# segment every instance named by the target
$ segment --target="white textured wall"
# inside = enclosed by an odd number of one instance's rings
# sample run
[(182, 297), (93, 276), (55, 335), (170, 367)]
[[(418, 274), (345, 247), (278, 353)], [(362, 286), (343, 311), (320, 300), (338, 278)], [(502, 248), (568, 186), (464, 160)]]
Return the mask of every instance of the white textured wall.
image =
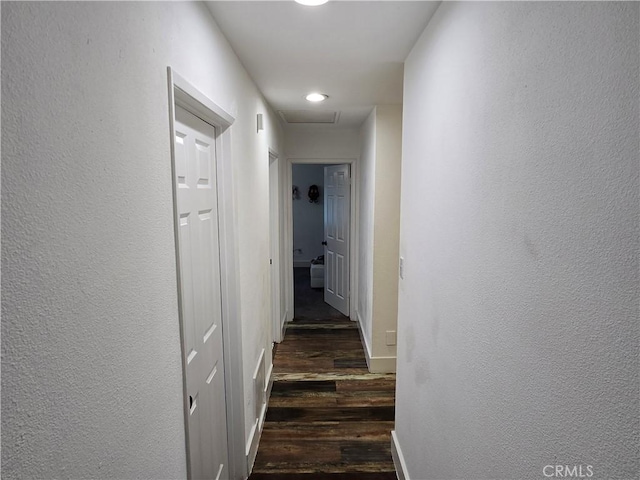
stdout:
[[(237, 203), (244, 348), (246, 411), (253, 412), (251, 378), (260, 349), (269, 346), (268, 219), (268, 178), (267, 143), (278, 149), (278, 125), (204, 6), (198, 3), (3, 3), (2, 12), (2, 478), (178, 478), (186, 476), (179, 330), (176, 293), (166, 68), (168, 64), (237, 119), (231, 136), (237, 186), (252, 196), (238, 194)], [(266, 132), (255, 134), (255, 114), (266, 113)], [(247, 414), (247, 432), (252, 418)]]
[(358, 213), (359, 217), (358, 226), (359, 233), (358, 242), (358, 296), (357, 315), (366, 341), (370, 349), (372, 334), (373, 302), (373, 260), (375, 185), (376, 147), (376, 109), (374, 108), (360, 129), (361, 152), (359, 162), (358, 202)]
[(399, 246), (401, 173), (402, 144), (402, 105), (378, 105), (376, 109), (376, 133), (375, 186), (373, 242), (374, 255), (373, 262), (373, 326), (371, 334), (371, 349), (374, 357), (396, 357), (396, 345), (387, 345), (386, 331), (396, 331), (397, 325)]
[(350, 159), (357, 158), (359, 154), (359, 150), (358, 131), (353, 129), (339, 129), (316, 127), (293, 128), (289, 127), (285, 132), (285, 145), (284, 149), (287, 157), (293, 159)]
[(546, 464), (593, 465), (594, 478), (638, 478), (638, 297), (638, 153), (639, 3), (448, 3), (443, 3), (406, 61), (402, 183), (401, 252), (406, 258), (406, 276), (400, 283), (396, 429), (411, 479), (496, 478), (540, 479)]
[[(375, 107), (360, 129), (361, 148), (359, 194), (359, 275), (358, 314), (370, 357), (392, 358), (396, 356), (396, 347), (386, 345), (386, 331), (396, 331), (397, 320), (399, 228), (402, 121), (402, 105), (380, 105)], [(375, 371), (393, 370), (393, 361), (382, 369), (371, 363), (370, 368)]]
[[(324, 247), (322, 243), (324, 236), (324, 165), (306, 164), (295, 164), (292, 168), (292, 175), (293, 185), (298, 186), (301, 198), (293, 201), (293, 232), (294, 262), (307, 262), (316, 257), (324, 254)], [(315, 184), (319, 187), (320, 195), (317, 203), (309, 203), (308, 191), (310, 186)], [(301, 249), (303, 253), (296, 253), (295, 249)]]

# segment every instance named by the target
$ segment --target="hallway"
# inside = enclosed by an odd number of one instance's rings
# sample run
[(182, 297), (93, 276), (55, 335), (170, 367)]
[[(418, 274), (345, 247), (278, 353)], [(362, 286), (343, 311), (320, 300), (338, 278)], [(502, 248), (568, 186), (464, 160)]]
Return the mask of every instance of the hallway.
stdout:
[[(217, 478), (235, 480), (257, 479), (394, 478), (390, 449), (398, 478), (442, 480), (504, 478), (536, 480), (588, 472), (598, 479), (640, 478), (640, 356), (640, 216), (640, 2), (329, 1), (313, 8), (293, 1), (210, 0), (177, 2), (1, 2), (2, 168), (1, 477), (5, 480), (40, 478), (163, 479)], [(321, 254), (323, 237), (347, 238), (351, 245), (339, 268), (325, 268), (343, 299), (349, 298), (348, 320), (328, 309), (319, 314), (295, 304), (292, 269)], [(315, 204), (309, 193), (319, 180), (294, 180), (294, 165), (350, 165), (350, 196)], [(309, 237), (309, 247), (294, 242), (293, 205), (328, 214), (349, 202), (350, 223)], [(208, 204), (182, 211), (177, 200), (188, 190)], [(197, 255), (180, 249), (187, 241), (199, 246)]]
[(251, 479), (344, 479), (379, 480), (396, 478), (390, 451), (390, 435), (394, 422), (395, 374), (369, 374), (356, 324), (333, 310), (322, 301), (322, 291), (309, 288), (308, 269), (296, 268), (296, 318), (288, 326), (284, 341), (276, 347), (274, 362), (274, 382), (259, 449)]

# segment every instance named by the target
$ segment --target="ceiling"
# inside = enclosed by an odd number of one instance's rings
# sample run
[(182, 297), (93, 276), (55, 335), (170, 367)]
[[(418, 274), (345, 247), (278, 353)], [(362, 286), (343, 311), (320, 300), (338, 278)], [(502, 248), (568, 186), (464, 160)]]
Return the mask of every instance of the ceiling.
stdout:
[[(319, 7), (305, 7), (292, 1), (206, 1), (216, 21), (241, 61), (272, 107), (277, 111), (304, 110), (307, 117), (314, 112), (337, 112), (335, 123), (323, 123), (324, 128), (349, 128), (361, 125), (375, 104), (402, 104), (403, 62), (424, 29), (440, 2), (426, 1), (355, 1), (333, 0)], [(305, 100), (303, 96), (312, 91), (324, 93), (330, 97), (320, 104), (313, 104)], [(310, 123), (297, 123), (298, 128)]]

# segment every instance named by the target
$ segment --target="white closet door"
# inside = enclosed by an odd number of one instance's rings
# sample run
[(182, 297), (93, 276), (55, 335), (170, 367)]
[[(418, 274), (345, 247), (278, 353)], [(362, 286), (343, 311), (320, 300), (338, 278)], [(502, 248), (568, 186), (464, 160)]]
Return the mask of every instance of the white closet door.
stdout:
[(179, 270), (184, 350), (185, 354), (188, 415), (188, 434), (190, 473), (192, 479), (220, 479), (228, 477), (228, 452), (222, 333), (221, 284), (219, 250), (216, 174), (215, 128), (182, 108), (176, 106), (175, 139), (175, 173), (177, 197)]

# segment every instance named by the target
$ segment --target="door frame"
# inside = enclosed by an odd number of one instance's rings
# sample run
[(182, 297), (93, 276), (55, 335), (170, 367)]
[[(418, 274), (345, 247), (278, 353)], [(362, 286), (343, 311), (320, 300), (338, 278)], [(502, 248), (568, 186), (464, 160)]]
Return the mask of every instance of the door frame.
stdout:
[(358, 226), (359, 215), (357, 202), (358, 184), (358, 176), (357, 159), (353, 158), (288, 158), (283, 192), (285, 201), (285, 252), (287, 252), (285, 260), (286, 275), (285, 290), (287, 305), (287, 321), (293, 320), (294, 312), (294, 288), (293, 265), (293, 220), (292, 209), (293, 205), (292, 192), (293, 187), (292, 172), (294, 164), (316, 164), (320, 165), (349, 164), (351, 181), (350, 198), (350, 246), (349, 250), (350, 258), (349, 287), (350, 297), (349, 316), (352, 321), (356, 321), (356, 312), (358, 285), (358, 277), (356, 273), (358, 266), (358, 241), (359, 237)]
[(273, 341), (277, 343), (282, 342), (284, 336), (283, 331), (284, 326), (281, 297), (281, 235), (281, 190), (280, 160), (276, 151), (271, 148), (268, 149), (269, 171), (269, 214), (270, 236), (270, 256), (271, 296), (272, 306), (271, 310), (272, 318), (272, 329)]
[[(189, 82), (167, 66), (168, 79), (170, 134), (171, 146), (172, 194), (174, 222), (177, 222), (176, 207), (175, 177), (175, 105), (179, 106), (216, 127), (216, 165), (218, 196), (218, 213), (222, 306), (222, 326), (225, 385), (229, 474), (231, 479), (245, 479), (248, 474), (244, 446), (244, 404), (242, 352), (242, 335), (240, 317), (238, 259), (236, 250), (237, 234), (234, 221), (233, 168), (231, 152), (231, 125), (235, 122), (235, 118), (201, 92)], [(183, 408), (187, 462), (187, 474), (190, 479), (188, 421), (189, 407), (186, 401), (186, 373), (184, 361), (184, 336), (182, 308), (179, 303), (179, 315), (183, 392)], [(174, 237), (176, 256), (176, 270), (178, 293), (181, 289), (177, 231), (174, 227)]]

